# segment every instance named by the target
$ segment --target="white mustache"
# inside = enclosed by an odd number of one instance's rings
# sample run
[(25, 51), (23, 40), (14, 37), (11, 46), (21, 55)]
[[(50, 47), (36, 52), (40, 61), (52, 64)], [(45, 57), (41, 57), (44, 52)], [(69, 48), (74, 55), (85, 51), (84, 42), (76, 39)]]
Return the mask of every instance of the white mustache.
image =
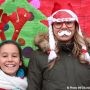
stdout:
[(70, 36), (71, 34), (71, 32), (65, 31), (61, 31), (63, 32), (59, 32), (58, 35), (61, 36), (65, 35)]

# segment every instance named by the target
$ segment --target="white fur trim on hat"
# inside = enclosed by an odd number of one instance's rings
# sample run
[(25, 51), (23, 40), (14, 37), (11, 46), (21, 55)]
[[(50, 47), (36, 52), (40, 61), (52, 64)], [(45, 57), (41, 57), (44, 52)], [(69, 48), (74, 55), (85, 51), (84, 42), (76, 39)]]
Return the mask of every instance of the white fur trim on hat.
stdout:
[[(78, 18), (75, 13), (74, 14), (71, 10), (63, 9), (61, 10), (59, 10), (55, 12), (49, 17), (48, 16), (48, 21), (53, 22), (57, 22), (70, 21), (75, 21), (75, 19), (78, 23)], [(59, 18), (57, 19), (53, 17), (54, 15), (58, 13), (59, 12), (66, 12), (72, 16), (72, 18)]]

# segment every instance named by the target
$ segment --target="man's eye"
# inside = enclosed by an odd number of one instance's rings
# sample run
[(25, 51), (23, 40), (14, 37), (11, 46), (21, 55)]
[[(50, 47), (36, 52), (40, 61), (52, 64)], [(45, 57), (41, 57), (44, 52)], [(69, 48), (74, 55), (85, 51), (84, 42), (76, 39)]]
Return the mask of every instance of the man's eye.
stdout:
[(62, 23), (61, 22), (57, 22), (56, 25), (61, 25)]
[(2, 57), (6, 57), (8, 56), (4, 56)]
[(73, 24), (73, 22), (65, 22), (68, 24)]

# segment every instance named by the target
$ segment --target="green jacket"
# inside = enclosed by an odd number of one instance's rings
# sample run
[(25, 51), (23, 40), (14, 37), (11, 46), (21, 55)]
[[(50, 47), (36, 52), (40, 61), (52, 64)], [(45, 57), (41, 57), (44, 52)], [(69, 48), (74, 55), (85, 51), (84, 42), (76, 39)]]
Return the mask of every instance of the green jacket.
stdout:
[(39, 51), (36, 51), (32, 53), (30, 60), (28, 74), (28, 89), (26, 90), (90, 90), (90, 65), (85, 64), (81, 64), (77, 58), (73, 56), (70, 52), (63, 51), (60, 55), (61, 55), (60, 59), (51, 70), (48, 70), (48, 55)]

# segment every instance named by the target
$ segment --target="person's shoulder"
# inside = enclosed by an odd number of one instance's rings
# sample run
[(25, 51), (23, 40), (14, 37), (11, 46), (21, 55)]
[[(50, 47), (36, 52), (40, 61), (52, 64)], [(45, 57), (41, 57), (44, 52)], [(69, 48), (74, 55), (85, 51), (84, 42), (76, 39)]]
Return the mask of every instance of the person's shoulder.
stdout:
[[(47, 64), (48, 62), (48, 54), (45, 53), (40, 50), (37, 50), (33, 51), (31, 56), (32, 58), (33, 56), (32, 61), (37, 63), (38, 64), (42, 66)], [(30, 58), (30, 60), (31, 60), (31, 59)]]
[(32, 55), (35, 55), (37, 57), (47, 57), (49, 55), (41, 50), (37, 49), (37, 50), (32, 51)]

